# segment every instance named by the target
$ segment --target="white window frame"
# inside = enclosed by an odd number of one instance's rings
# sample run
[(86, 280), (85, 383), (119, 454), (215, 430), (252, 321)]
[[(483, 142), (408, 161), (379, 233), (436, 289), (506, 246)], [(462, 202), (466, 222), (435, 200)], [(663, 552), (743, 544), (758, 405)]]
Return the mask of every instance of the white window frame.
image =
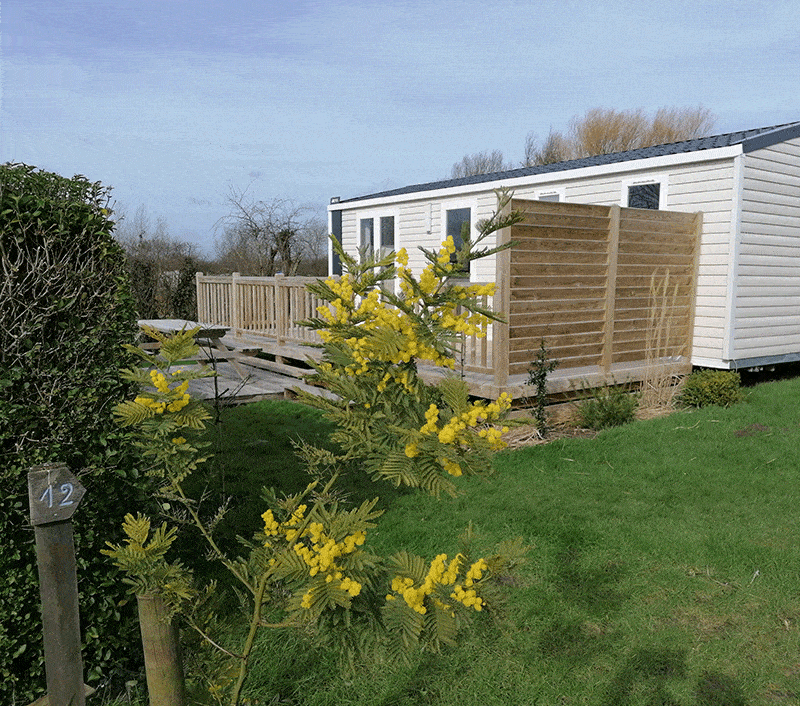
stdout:
[(659, 203), (658, 210), (665, 210), (667, 203), (667, 195), (668, 175), (654, 177), (631, 177), (622, 181), (621, 188), (620, 205), (623, 207), (628, 207), (629, 193), (629, 188), (632, 186), (655, 184), (659, 184)]
[[(470, 208), (470, 236), (473, 243), (479, 234), (476, 228), (477, 214), (477, 200), (474, 198), (460, 198), (458, 199), (446, 200), (441, 203), (440, 220), (440, 237), (439, 241), (436, 245), (436, 251), (447, 237), (447, 212), (451, 210), (465, 209)], [(473, 267), (470, 267), (469, 275), (471, 276)]]
[[(361, 224), (362, 220), (373, 219), (373, 252), (376, 254), (384, 254), (398, 249), (397, 241), (398, 235), (398, 209), (383, 209), (372, 209), (368, 211), (358, 212), (356, 220), (356, 235), (357, 251), (361, 249)], [(384, 217), (390, 217), (394, 218), (394, 245), (390, 248), (386, 249), (381, 240), (381, 236), (380, 219)]]

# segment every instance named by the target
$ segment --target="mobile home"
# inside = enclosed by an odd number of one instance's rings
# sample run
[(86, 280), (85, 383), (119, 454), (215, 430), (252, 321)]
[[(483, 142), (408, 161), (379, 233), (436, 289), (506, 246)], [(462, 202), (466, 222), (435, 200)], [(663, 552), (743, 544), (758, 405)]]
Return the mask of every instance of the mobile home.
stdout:
[[(478, 221), (491, 215), (496, 205), (495, 189), (504, 187), (513, 191), (515, 199), (702, 214), (692, 303), (693, 321), (689, 328), (691, 364), (731, 370), (800, 360), (800, 122), (796, 122), (547, 165), (422, 184), (351, 198), (332, 198), (329, 207), (329, 231), (354, 255), (361, 246), (392, 249), (407, 248), (412, 268), (422, 268), (424, 261), (416, 246), (436, 248), (448, 234), (458, 236), (464, 223), (474, 230)], [(475, 262), (469, 277), (474, 281), (488, 281), (497, 278), (497, 261), (491, 258)], [(332, 250), (329, 256), (329, 272), (338, 274), (341, 268)]]

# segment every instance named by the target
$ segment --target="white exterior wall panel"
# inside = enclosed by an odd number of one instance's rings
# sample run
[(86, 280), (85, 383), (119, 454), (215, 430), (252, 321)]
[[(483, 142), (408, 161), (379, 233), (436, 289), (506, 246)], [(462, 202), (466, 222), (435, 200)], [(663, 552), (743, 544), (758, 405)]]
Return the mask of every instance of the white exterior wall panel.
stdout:
[(357, 217), (356, 212), (345, 210), (342, 213), (342, 245), (345, 252), (352, 254), (357, 252), (358, 246)]
[(751, 152), (744, 156), (740, 245), (734, 311), (733, 353), (736, 359), (789, 356), (800, 352), (800, 228), (800, 139), (795, 139)]
[(687, 165), (670, 171), (666, 203), (662, 206), (667, 210), (687, 212), (703, 211), (703, 223), (698, 266), (698, 280), (693, 347), (693, 360), (721, 360), (723, 356), (730, 310), (728, 292), (731, 273), (732, 234), (734, 227), (732, 212), (734, 200), (734, 168), (732, 158), (698, 165)]

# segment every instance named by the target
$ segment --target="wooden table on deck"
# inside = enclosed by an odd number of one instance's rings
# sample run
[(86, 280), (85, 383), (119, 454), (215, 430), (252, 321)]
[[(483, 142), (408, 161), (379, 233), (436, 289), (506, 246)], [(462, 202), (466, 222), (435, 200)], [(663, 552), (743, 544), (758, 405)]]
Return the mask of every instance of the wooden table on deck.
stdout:
[(195, 339), (204, 339), (208, 341), (209, 347), (220, 351), (225, 359), (232, 365), (241, 379), (246, 380), (249, 375), (236, 360), (238, 354), (229, 350), (220, 339), (227, 333), (229, 327), (218, 325), (207, 324), (181, 319), (157, 319), (153, 320), (138, 320), (139, 328), (150, 327), (161, 333), (172, 335), (199, 327), (199, 331), (195, 335)]

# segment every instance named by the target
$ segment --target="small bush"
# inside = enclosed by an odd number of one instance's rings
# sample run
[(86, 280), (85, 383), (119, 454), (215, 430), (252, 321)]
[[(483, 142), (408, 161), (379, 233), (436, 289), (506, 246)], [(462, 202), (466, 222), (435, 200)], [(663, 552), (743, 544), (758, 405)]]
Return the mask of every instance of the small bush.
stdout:
[(578, 404), (577, 415), (579, 424), (585, 428), (597, 430), (623, 425), (633, 421), (638, 404), (638, 396), (631, 393), (624, 387), (606, 387), (594, 390), (589, 398), (585, 399)]
[(681, 403), (686, 406), (701, 407), (712, 405), (717, 405), (727, 407), (740, 401), (742, 397), (740, 373), (732, 371), (705, 369), (693, 373), (686, 378), (680, 397)]

